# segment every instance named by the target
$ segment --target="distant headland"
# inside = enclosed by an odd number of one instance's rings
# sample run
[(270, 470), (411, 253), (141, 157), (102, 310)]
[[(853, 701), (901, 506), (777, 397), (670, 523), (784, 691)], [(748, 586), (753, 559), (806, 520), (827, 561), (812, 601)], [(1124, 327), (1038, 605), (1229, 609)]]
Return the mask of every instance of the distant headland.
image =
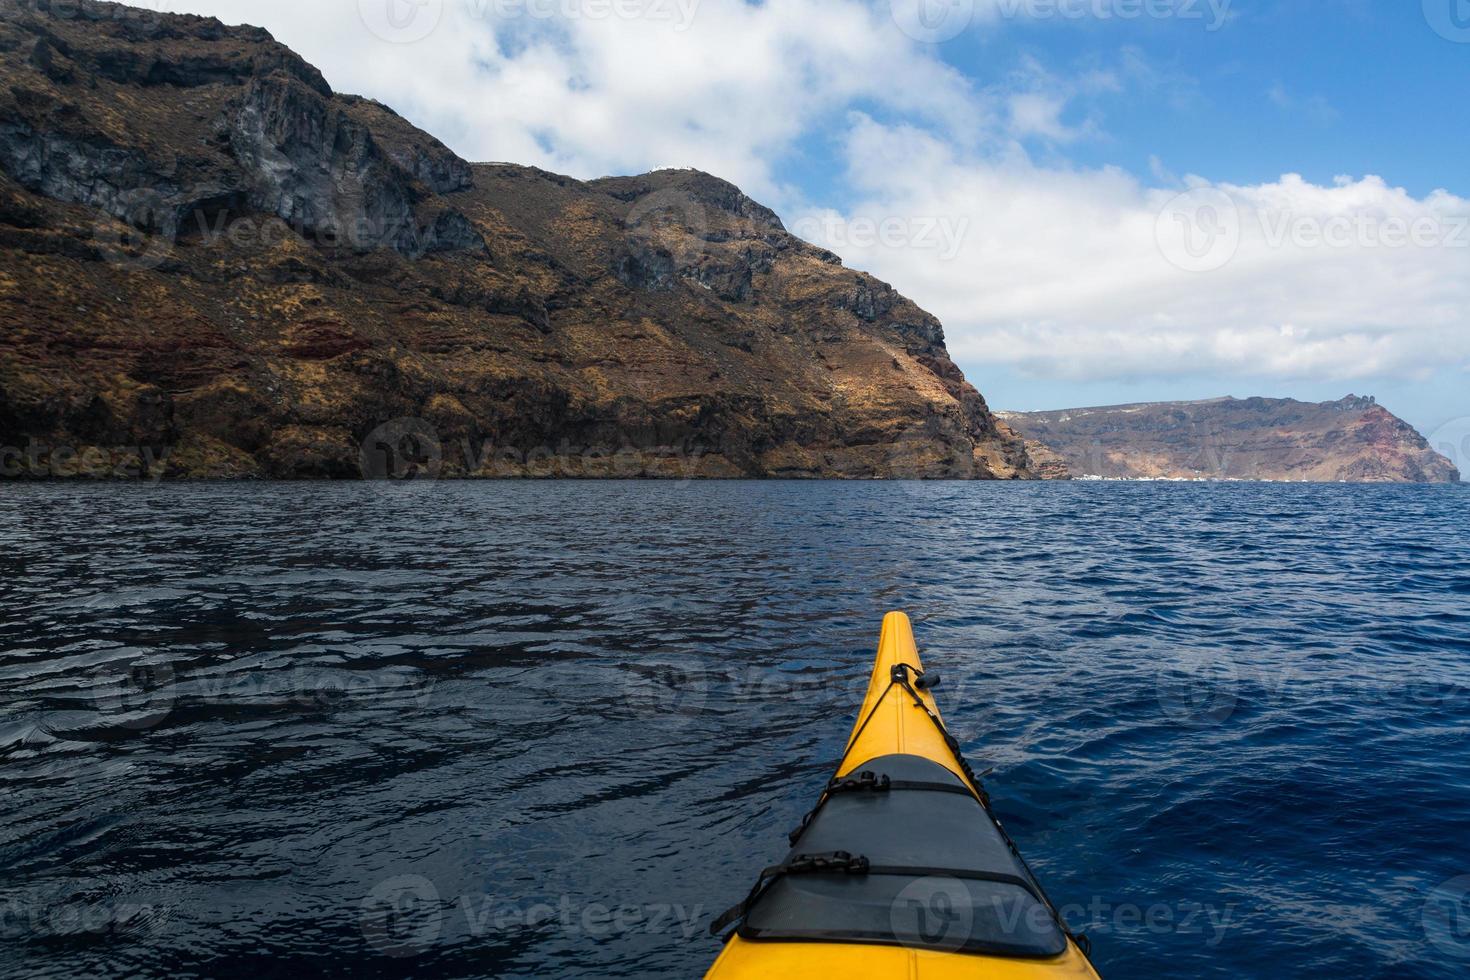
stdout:
[(1039, 412), (998, 412), (998, 416), (1035, 444), (1030, 450), (1037, 466), (1049, 475), (1064, 469), (1075, 478), (1130, 479), (1204, 479), (1336, 482), (1421, 483), (1459, 482), (1460, 474), (1452, 462), (1435, 451), (1419, 432), (1378, 404), (1373, 397), (1349, 396), (1338, 401), (1308, 403), (1289, 399), (1223, 398), (1200, 401), (1147, 403)]

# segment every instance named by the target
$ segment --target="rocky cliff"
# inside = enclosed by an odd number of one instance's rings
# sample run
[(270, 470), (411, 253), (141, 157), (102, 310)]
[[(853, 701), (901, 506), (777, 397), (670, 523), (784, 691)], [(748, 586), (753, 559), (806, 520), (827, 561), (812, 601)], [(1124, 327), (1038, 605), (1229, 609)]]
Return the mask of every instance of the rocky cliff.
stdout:
[(584, 182), (512, 164), (470, 164), (381, 104), (334, 92), (320, 73), (261, 30), (83, 0), (0, 0), (0, 410), (4, 475), (133, 474), (184, 476), (352, 477), (360, 474), (879, 477), (1021, 478), (1033, 475), (1025, 448), (949, 360), (940, 323), (889, 287), (787, 233), (775, 215), (719, 178), (681, 170)]
[(1073, 474), (1117, 478), (1189, 478), (1374, 482), (1458, 482), (1459, 472), (1411, 426), (1389, 413), (1372, 398), (1349, 396), (1339, 401), (1315, 404), (1286, 399), (1255, 398), (1142, 404), (1045, 412), (999, 414), (1026, 438), (1036, 440), (1062, 458)]

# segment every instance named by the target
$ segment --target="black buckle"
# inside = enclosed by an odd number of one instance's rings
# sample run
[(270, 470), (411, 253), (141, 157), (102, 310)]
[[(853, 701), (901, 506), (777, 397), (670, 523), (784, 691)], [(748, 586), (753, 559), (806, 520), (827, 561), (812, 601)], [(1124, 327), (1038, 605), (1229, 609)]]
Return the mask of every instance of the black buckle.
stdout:
[(804, 853), (780, 869), (786, 874), (806, 874), (836, 872), (855, 874), (866, 873), (870, 863), (867, 857), (844, 851), (837, 851), (830, 854), (809, 855)]
[(928, 710), (918, 692), (927, 691), (939, 685), (941, 677), (936, 673), (931, 676), (926, 672), (918, 670), (911, 665), (904, 663), (895, 663), (891, 670), (891, 683), (900, 686), (914, 698), (914, 706)]
[(890, 777), (886, 774), (879, 775), (865, 770), (856, 777), (838, 778), (834, 777), (829, 783), (827, 790), (829, 794), (845, 792), (887, 792), (891, 786)]

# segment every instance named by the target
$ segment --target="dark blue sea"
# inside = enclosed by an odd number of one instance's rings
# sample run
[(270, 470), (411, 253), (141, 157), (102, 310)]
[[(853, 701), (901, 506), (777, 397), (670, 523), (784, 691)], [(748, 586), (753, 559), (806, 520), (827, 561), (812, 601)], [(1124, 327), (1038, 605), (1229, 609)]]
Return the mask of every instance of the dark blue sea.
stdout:
[(813, 802), (854, 720), (885, 610), (908, 610), (927, 664), (944, 674), (939, 703), (969, 756), (995, 769), (988, 782), (1000, 816), (1107, 978), (1467, 977), (1470, 967), (1470, 492), (1462, 487), (1089, 484), (487, 483), (0, 487), (0, 974), (13, 977), (694, 977), (719, 951), (704, 927), (785, 852), (784, 834)]

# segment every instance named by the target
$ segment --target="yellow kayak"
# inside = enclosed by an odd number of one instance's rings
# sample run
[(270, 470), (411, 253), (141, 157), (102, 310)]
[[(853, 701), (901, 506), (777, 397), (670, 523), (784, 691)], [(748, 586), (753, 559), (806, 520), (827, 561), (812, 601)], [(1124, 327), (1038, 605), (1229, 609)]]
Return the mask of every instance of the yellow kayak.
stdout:
[(747, 899), (715, 921), (710, 931), (727, 935), (726, 945), (707, 975), (714, 979), (799, 977), (886, 978), (1029, 980), (1097, 977), (1080, 940), (1070, 933), (991, 811), (983, 788), (943, 726), (931, 692), (939, 678), (923, 671), (907, 615), (895, 612), (885, 618), (869, 689), (841, 762), (814, 809), (791, 834), (792, 849), (783, 863), (764, 869)]

